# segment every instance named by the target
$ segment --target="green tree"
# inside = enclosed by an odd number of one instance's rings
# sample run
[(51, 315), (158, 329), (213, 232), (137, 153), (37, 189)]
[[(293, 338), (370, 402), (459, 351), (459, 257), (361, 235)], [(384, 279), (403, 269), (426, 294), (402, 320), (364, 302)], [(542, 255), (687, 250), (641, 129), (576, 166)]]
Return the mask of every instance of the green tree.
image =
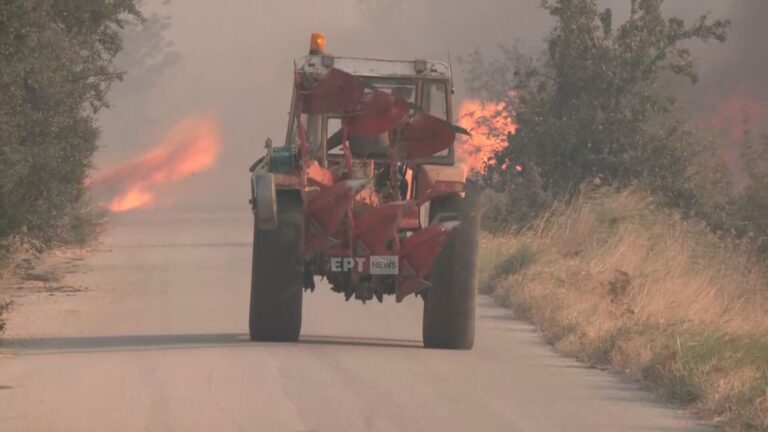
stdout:
[[(543, 0), (542, 5), (555, 19), (555, 26), (546, 40), (546, 50), (539, 59), (527, 58), (514, 49), (505, 50), (501, 59), (486, 64), (476, 53), (469, 60), (470, 90), (506, 101), (516, 120), (517, 132), (509, 137), (509, 145), (497, 154), (489, 169), (489, 180), (495, 187), (510, 190), (523, 183), (525, 175), (540, 177), (543, 191), (555, 197), (572, 194), (585, 182), (594, 181), (619, 187), (643, 182), (673, 201), (686, 206), (697, 199), (688, 181), (693, 161), (699, 161), (707, 148), (685, 126), (685, 117), (673, 94), (673, 87), (683, 78), (695, 84), (698, 79), (691, 53), (684, 43), (692, 40), (724, 42), (730, 22), (722, 20), (711, 20), (706, 14), (687, 25), (680, 17), (665, 18), (662, 13), (662, 0), (631, 0), (631, 12), (627, 21), (615, 27), (610, 9), (600, 10), (594, 0)], [(525, 168), (520, 174), (515, 168), (518, 164)]]
[(0, 241), (23, 229), (32, 237), (48, 243), (60, 240), (74, 208), (82, 203), (86, 179), (99, 134), (95, 119), (96, 113), (107, 105), (106, 96), (112, 83), (122, 76), (112, 62), (122, 47), (121, 31), (127, 23), (142, 20), (136, 0), (2, 0), (0, 8)]

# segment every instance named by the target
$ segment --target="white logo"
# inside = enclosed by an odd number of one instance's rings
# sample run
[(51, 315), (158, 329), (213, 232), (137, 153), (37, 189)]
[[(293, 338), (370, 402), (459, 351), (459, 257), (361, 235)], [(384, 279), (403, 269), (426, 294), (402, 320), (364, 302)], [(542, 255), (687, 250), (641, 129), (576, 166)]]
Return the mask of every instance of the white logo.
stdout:
[(346, 272), (351, 270), (356, 266), (358, 272), (363, 272), (364, 266), (365, 258), (351, 258), (331, 257), (330, 262), (331, 272)]

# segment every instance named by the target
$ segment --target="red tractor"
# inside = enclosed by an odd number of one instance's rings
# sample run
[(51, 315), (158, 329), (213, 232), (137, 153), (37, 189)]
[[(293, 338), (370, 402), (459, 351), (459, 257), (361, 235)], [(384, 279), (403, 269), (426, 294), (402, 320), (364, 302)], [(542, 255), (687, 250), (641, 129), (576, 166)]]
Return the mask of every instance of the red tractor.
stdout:
[(457, 134), (469, 134), (466, 130), (452, 124), (452, 77), (448, 64), (423, 60), (400, 61), (336, 57), (325, 54), (325, 38), (313, 33), (310, 54), (295, 62), (295, 79), (285, 146), (275, 146), (267, 139), (267, 154), (251, 166), (252, 207), (255, 218), (249, 324), (252, 341), (296, 341), (300, 335), (303, 292), (314, 291), (316, 277), (326, 278), (333, 291), (364, 302), (393, 294), (398, 302), (412, 293), (424, 300), (423, 335), (425, 347), (471, 349), (474, 333), (479, 216), (475, 183), (467, 180), (464, 168), (455, 163)]

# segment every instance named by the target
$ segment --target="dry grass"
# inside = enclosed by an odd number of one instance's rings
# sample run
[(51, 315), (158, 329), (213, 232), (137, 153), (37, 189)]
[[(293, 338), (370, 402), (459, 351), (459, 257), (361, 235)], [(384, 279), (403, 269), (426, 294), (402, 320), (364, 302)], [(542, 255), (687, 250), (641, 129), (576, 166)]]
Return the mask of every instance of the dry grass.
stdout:
[(5, 318), (13, 305), (8, 299), (23, 293), (45, 292), (49, 295), (78, 292), (83, 289), (62, 284), (62, 278), (65, 274), (80, 271), (82, 261), (89, 251), (89, 247), (81, 246), (64, 246), (53, 249), (47, 249), (32, 241), (15, 237), (0, 244), (0, 338), (5, 330)]
[(680, 219), (676, 214), (655, 207), (651, 199), (637, 191), (587, 193), (570, 205), (557, 205), (535, 225), (519, 235), (483, 236), (480, 288), (512, 308), (522, 317), (534, 322), (559, 351), (595, 365), (609, 367), (655, 389), (669, 399), (689, 405), (700, 416), (733, 431), (768, 431), (768, 274), (744, 245), (713, 235), (704, 226)]

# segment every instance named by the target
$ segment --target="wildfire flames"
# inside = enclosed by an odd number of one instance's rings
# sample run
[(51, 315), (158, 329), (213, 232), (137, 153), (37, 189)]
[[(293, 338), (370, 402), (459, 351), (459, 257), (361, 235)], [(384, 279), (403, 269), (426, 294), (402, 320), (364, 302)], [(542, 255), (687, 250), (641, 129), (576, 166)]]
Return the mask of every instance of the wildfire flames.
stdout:
[(763, 133), (768, 125), (768, 106), (753, 97), (738, 94), (733, 95), (714, 105), (713, 113), (703, 116), (698, 123), (707, 130), (715, 133), (717, 137), (724, 140), (723, 154), (728, 165), (736, 175), (737, 183), (742, 178), (741, 155), (745, 129), (747, 127), (757, 134)]
[(719, 105), (716, 112), (706, 122), (716, 129), (724, 133), (730, 141), (734, 142), (742, 139), (745, 125), (744, 121), (747, 120), (752, 128), (756, 128), (760, 129), (768, 123), (768, 108), (758, 101), (749, 97), (732, 96)]
[(217, 119), (212, 116), (190, 116), (172, 127), (158, 146), (139, 157), (109, 169), (93, 177), (89, 183), (99, 195), (107, 197), (108, 207), (113, 213), (152, 207), (158, 202), (157, 189), (160, 185), (181, 180), (194, 174), (210, 169), (214, 164), (220, 152), (221, 144)]
[(506, 104), (502, 102), (487, 102), (476, 100), (467, 100), (461, 104), (459, 111), (459, 125), (471, 132), (472, 136), (465, 139), (457, 148), (458, 160), (464, 164), (468, 173), (473, 171), (484, 172), (487, 168), (488, 163), (495, 153), (507, 145), (507, 133), (514, 133), (517, 127), (506, 108)]

